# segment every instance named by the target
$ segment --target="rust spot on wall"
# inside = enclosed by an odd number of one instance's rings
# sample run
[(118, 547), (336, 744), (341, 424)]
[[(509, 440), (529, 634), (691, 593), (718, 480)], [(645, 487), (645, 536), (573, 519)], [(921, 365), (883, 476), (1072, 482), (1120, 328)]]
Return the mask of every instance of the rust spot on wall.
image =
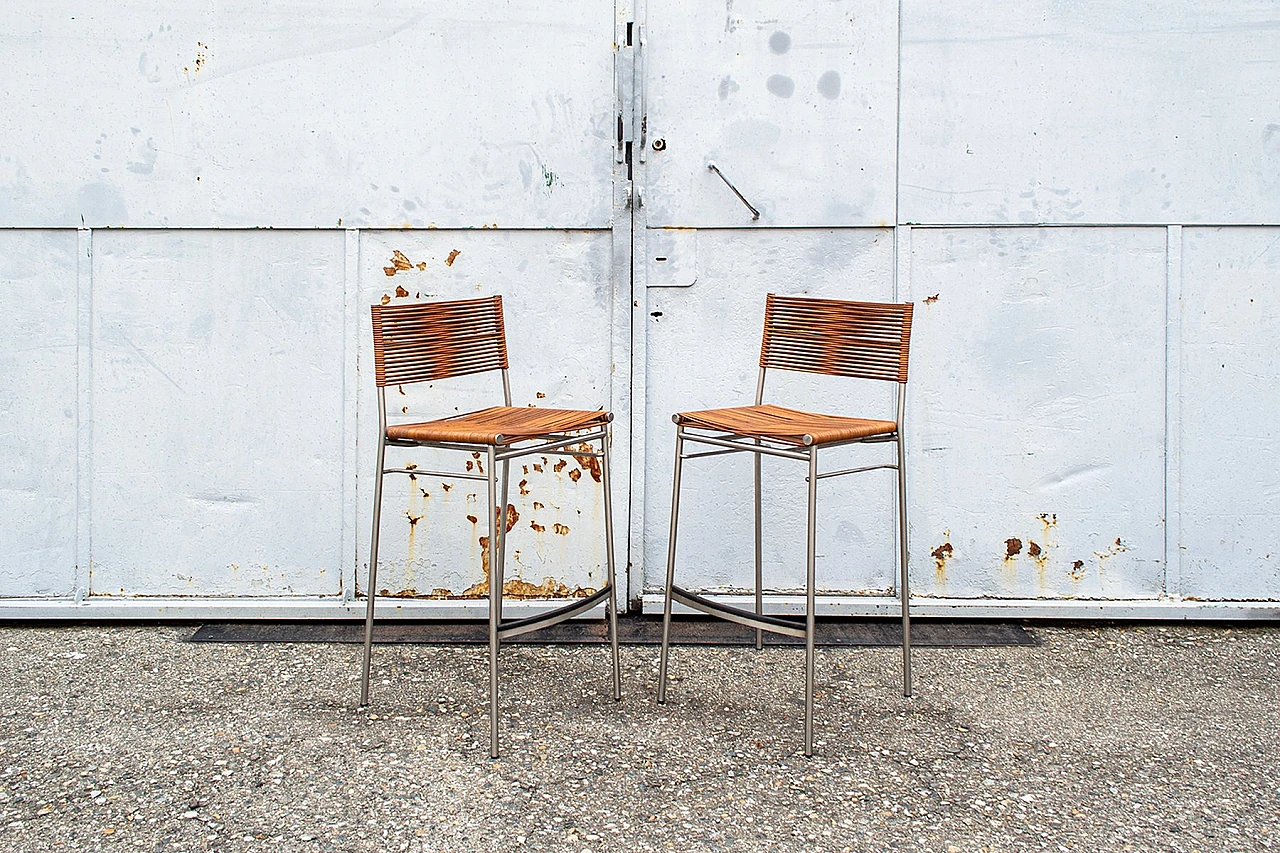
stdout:
[(475, 466), (474, 462), (469, 459), (466, 463), (465, 467), (468, 472), (472, 471)]
[(571, 470), (568, 475), (571, 480), (576, 483), (582, 476), (581, 469), (576, 468)]
[(520, 579), (503, 582), (503, 596), (518, 599), (557, 598), (582, 598), (593, 594), (597, 590), (590, 588), (576, 587), (571, 589), (565, 584), (550, 577), (546, 577), (542, 584), (536, 585)]
[(417, 523), (424, 516), (421, 514), (414, 516), (410, 511), (406, 510), (406, 516), (408, 520), (411, 527), (415, 526)]
[(560, 473), (568, 465), (567, 460), (561, 459), (554, 465), (552, 469), (554, 473)]
[(529, 473), (529, 467), (528, 465), (524, 465), (522, 467), (523, 469), (523, 473), (526, 477)]
[(506, 521), (506, 532), (510, 532), (519, 520), (519, 515), (513, 504), (507, 504)]
[(927, 304), (931, 304), (936, 303), (939, 299), (940, 295), (941, 294), (937, 293), (927, 297), (923, 301)]
[(543, 473), (544, 469), (542, 465), (535, 462), (532, 466), (533, 470), (539, 473)]
[(452, 484), (444, 483), (442, 482), (441, 486), (446, 493), (450, 491), (452, 487)]
[(459, 250), (455, 249), (450, 252), (445, 261), (446, 265), (451, 267), (454, 263), (461, 253)]
[(388, 305), (391, 301), (391, 296), (384, 293), (380, 301), (382, 305)]
[(1081, 581), (1084, 577), (1084, 571), (1083, 573), (1084, 561), (1076, 559), (1072, 564), (1072, 568), (1069, 574), (1070, 578), (1074, 581)]
[(1043, 548), (1036, 542), (1030, 541), (1028, 545), (1028, 555), (1034, 560), (1042, 574), (1047, 565), (1048, 555), (1047, 545)]
[(557, 522), (553, 524), (553, 532), (560, 535), (566, 535), (570, 532), (570, 528), (563, 524)]
[(536, 398), (539, 399), (545, 399), (546, 395), (542, 392), (536, 392)]
[(534, 510), (544, 509), (544, 504), (535, 500), (532, 505)]
[(1038, 517), (1046, 529), (1056, 526), (1057, 522), (1056, 514), (1042, 513)]
[(930, 553), (935, 560), (935, 569), (939, 581), (945, 580), (945, 573), (947, 560), (953, 555), (953, 546), (948, 542), (944, 542)]
[(546, 529), (545, 526), (539, 524), (535, 521), (530, 521), (530, 526), (535, 532), (540, 533), (545, 532)]
[[(594, 481), (599, 483), (602, 479), (600, 460), (594, 456), (585, 456), (575, 455), (574, 458), (582, 468), (590, 473)], [(593, 452), (594, 448), (589, 444), (583, 443), (578, 446), (579, 450), (584, 452)]]
[(401, 286), (397, 286), (395, 292), (395, 296), (398, 298), (405, 298), (409, 295), (408, 291)]
[(1018, 538), (1010, 538), (1006, 540), (1006, 560), (1011, 559), (1021, 553), (1023, 542)]
[[(425, 261), (416, 265), (412, 262), (400, 250), (394, 250), (391, 260), (391, 266), (382, 267), (384, 272), (388, 277), (396, 275), (399, 271), (407, 271), (416, 268), (420, 270), (425, 270), (426, 266)], [(404, 295), (408, 296), (407, 291)]]
[(472, 523), (473, 525), (478, 523), (478, 518), (474, 515), (468, 514), (466, 517), (468, 521)]
[(527, 489), (528, 481), (527, 479), (522, 479), (518, 484), (519, 492), (521, 496), (526, 496), (530, 494), (529, 490)]

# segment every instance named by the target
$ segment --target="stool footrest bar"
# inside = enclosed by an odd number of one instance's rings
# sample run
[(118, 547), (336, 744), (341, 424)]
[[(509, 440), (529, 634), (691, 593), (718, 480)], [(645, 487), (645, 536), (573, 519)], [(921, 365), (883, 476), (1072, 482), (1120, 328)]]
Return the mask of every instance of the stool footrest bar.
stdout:
[(673, 585), (671, 589), (671, 596), (673, 600), (712, 616), (754, 628), (780, 634), (802, 638), (806, 636), (806, 627), (789, 619), (762, 615), (716, 602)]
[(506, 639), (543, 629), (567, 620), (590, 609), (610, 596), (613, 588), (607, 585), (591, 595), (545, 613), (506, 622), (500, 625), (497, 632), (499, 639)]

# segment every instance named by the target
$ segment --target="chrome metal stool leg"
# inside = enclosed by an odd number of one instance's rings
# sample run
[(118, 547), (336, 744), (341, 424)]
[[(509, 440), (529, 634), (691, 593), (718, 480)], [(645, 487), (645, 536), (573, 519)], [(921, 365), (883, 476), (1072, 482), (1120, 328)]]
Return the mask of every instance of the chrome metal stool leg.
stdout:
[(621, 682), (617, 624), (617, 598), (611, 488), (609, 461), (609, 449), (611, 434), (611, 427), (606, 427), (604, 435), (600, 440), (601, 448), (601, 467), (603, 491), (606, 549), (607, 582), (611, 591), (606, 605), (613, 670), (613, 698), (617, 701), (621, 701)]
[(377, 474), (374, 482), (375, 486), (371, 535), (368, 584), (366, 589), (367, 601), (362, 671), (360, 707), (369, 705), (373, 627), (375, 610), (377, 561), (380, 531), (380, 518), (385, 459), (385, 427), (382, 427), (377, 456)]
[[(755, 584), (755, 611), (757, 616), (763, 615), (762, 589), (762, 512), (761, 469), (762, 457), (760, 453), (753, 454), (754, 482)], [(763, 629), (756, 628), (756, 649), (760, 651), (763, 647)]]
[(497, 494), (494, 449), (491, 445), (487, 454), (488, 482), (487, 500), (488, 504), (490, 560), (489, 587), (489, 642), (490, 664), (489, 704), (490, 726), (490, 758), (499, 757), (498, 738), (498, 664), (499, 642), (498, 630), (500, 619), (502, 583), (498, 558), (500, 524), (505, 524), (505, 506), (500, 520), (497, 511)]
[(911, 652), (909, 600), (910, 593), (908, 564), (907, 517), (905, 453), (901, 430), (897, 441), (898, 461), (898, 503), (900, 579), (900, 588), (903, 640), (903, 697), (910, 697), (912, 692)]
[(658, 704), (665, 703), (672, 601), (672, 589), (674, 582), (675, 559), (679, 510), (679, 500), (683, 453), (683, 429), (678, 426), (675, 455), (671, 517), (664, 602), (664, 616), (661, 647), (657, 699)]
[(816, 548), (816, 506), (818, 471), (817, 466), (817, 447), (809, 451), (808, 476), (807, 551), (806, 592), (806, 656), (804, 750), (806, 757), (813, 754), (813, 717), (815, 670), (815, 626)]

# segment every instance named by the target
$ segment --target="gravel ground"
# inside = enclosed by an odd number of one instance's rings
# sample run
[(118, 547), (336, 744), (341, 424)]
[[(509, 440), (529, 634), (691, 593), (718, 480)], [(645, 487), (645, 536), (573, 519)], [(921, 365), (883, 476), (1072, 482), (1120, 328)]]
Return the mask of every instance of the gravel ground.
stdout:
[(900, 696), (897, 653), (884, 649), (819, 649), (818, 755), (802, 757), (802, 655), (795, 649), (681, 648), (675, 650), (668, 706), (654, 704), (657, 648), (623, 647), (625, 700), (611, 702), (603, 647), (519, 647), (503, 651), (503, 758), (488, 760), (484, 648), (391, 646), (378, 649), (373, 712), (356, 712), (358, 645), (221, 645), (185, 643), (190, 627), (0, 628), (0, 850), (372, 851), (893, 850), (1129, 850), (1224, 851), (1269, 849), (1280, 841), (1277, 783), (1280, 629), (1172, 626), (1035, 628), (1040, 647), (916, 650), (917, 696)]

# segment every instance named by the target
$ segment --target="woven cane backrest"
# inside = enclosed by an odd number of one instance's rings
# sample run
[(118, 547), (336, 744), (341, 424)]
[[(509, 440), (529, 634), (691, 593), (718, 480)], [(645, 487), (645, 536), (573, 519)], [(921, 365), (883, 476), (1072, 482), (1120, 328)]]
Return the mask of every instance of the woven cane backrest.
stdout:
[(770, 293), (767, 297), (760, 364), (761, 368), (774, 368), (860, 378), (907, 382), (909, 346), (913, 304), (868, 303), (837, 300), (778, 296)]
[(372, 305), (372, 315), (376, 384), (380, 386), (438, 380), (450, 377), (508, 368), (501, 295), (481, 299), (397, 305)]

